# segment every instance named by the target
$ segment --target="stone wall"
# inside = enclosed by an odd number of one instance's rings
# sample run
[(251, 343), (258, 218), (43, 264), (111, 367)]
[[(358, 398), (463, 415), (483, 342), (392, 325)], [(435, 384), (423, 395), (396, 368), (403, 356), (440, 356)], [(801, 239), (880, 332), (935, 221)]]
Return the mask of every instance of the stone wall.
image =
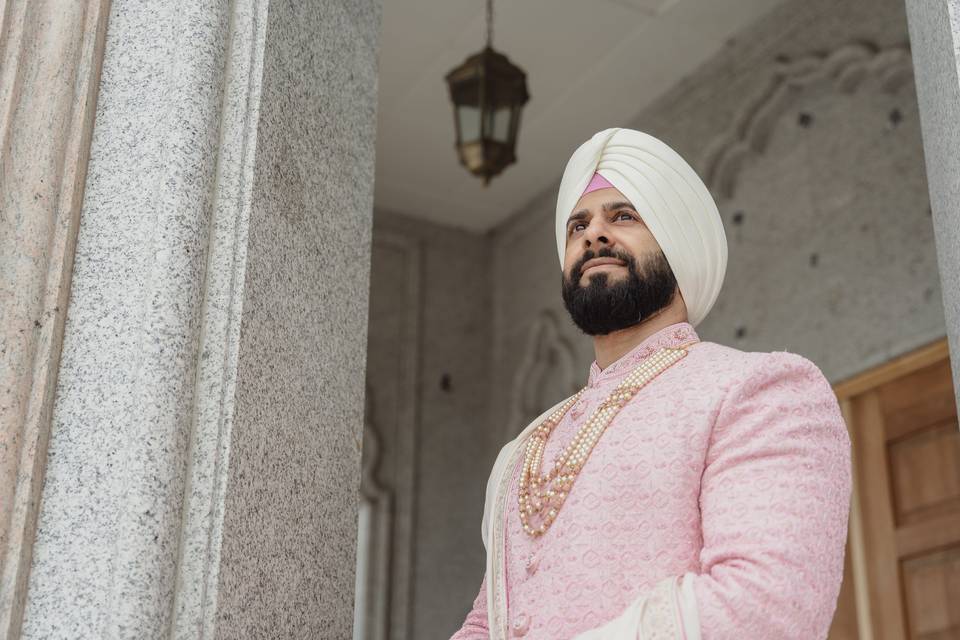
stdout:
[(499, 449), (498, 434), (487, 422), (490, 374), (489, 279), (489, 240), (485, 237), (378, 210), (375, 217), (371, 278), (371, 296), (368, 354), (368, 428), (376, 431), (379, 455), (377, 479), (392, 494), (395, 505), (394, 517), (391, 639), (440, 637), (459, 626), (477, 592), (485, 558), (479, 534), (486, 476)]

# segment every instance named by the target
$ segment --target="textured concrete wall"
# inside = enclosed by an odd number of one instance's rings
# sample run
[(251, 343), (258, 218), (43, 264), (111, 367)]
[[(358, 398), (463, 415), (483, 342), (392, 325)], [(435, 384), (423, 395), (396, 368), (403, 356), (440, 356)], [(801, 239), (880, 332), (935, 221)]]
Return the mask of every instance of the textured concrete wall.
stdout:
[[(447, 637), (460, 625), (478, 588), (477, 575), (482, 575), (484, 556), (479, 534), (485, 484), (477, 480), (486, 476), (498, 449), (497, 432), (488, 428), (489, 371), (489, 240), (484, 236), (458, 231), (397, 215), (378, 212), (375, 223), (371, 284), (371, 301), (367, 381), (371, 394), (371, 418), (389, 454), (381, 463), (379, 479), (394, 492), (397, 500), (395, 541), (404, 543), (394, 550), (395, 573), (409, 573), (407, 590), (394, 580), (392, 638)], [(406, 451), (413, 451), (415, 500), (402, 494), (412, 485), (403, 476), (410, 471)], [(412, 395), (403, 392), (409, 388), (404, 361), (412, 357), (417, 379)], [(419, 330), (414, 335), (404, 330), (403, 320), (414, 306)], [(419, 265), (414, 283), (407, 268), (411, 261)], [(405, 423), (404, 416), (412, 412), (416, 417), (414, 424)], [(404, 445), (413, 428), (412, 443)]]
[[(650, 132), (677, 149), (705, 177), (715, 193), (728, 237), (730, 257), (724, 288), (712, 313), (698, 328), (701, 337), (747, 350), (792, 350), (816, 361), (835, 382), (944, 335), (945, 329), (903, 4), (898, 0), (812, 1), (786, 3), (735, 37), (719, 54), (627, 125)], [(505, 425), (504, 437), (522, 427), (539, 409), (581, 385), (593, 356), (588, 338), (580, 337), (562, 309), (553, 230), (556, 184), (494, 232), (494, 422)], [(543, 349), (544, 335), (553, 346)], [(558, 183), (564, 164), (557, 164)]]

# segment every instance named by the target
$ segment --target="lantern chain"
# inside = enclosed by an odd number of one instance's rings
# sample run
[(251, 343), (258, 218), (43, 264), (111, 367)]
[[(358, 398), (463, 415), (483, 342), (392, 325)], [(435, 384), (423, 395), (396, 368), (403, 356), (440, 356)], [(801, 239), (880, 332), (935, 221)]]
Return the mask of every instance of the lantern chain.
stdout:
[(492, 48), (494, 26), (493, 25), (493, 0), (487, 0), (486, 7), (487, 47)]

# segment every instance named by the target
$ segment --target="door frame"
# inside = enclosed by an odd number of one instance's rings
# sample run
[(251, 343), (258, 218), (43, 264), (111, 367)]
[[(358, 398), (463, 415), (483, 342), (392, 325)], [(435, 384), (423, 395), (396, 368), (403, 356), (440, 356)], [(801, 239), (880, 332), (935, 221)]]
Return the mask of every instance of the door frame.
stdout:
[[(833, 386), (851, 439), (852, 489), (849, 535), (853, 589), (859, 640), (875, 640), (884, 638), (885, 634), (876, 631), (895, 625), (906, 631), (903, 604), (897, 596), (895, 606), (874, 606), (878, 600), (891, 601), (889, 594), (878, 598), (876, 591), (891, 588), (885, 581), (898, 575), (895, 547), (890, 549), (888, 554), (878, 553), (878, 549), (894, 544), (894, 540), (869, 539), (872, 531), (893, 526), (892, 504), (881, 495), (866, 496), (867, 505), (860, 490), (863, 453), (886, 445), (883, 433), (860, 433), (861, 426), (853, 420), (853, 399), (866, 394), (880, 386), (950, 358), (948, 339), (944, 337), (885, 363), (871, 368)], [(882, 555), (890, 558), (890, 562), (878, 567), (870, 567), (867, 550), (870, 544), (875, 545), (873, 556)], [(886, 468), (874, 470), (882, 475), (889, 472)], [(898, 579), (895, 583), (899, 594), (900, 585)], [(878, 577), (883, 578), (884, 583), (878, 584)]]

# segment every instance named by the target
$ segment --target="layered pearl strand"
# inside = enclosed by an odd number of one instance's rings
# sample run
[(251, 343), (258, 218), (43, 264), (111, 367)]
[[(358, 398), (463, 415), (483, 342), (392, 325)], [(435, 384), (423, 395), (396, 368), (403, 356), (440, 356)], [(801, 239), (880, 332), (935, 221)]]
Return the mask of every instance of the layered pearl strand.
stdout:
[[(580, 428), (573, 439), (557, 457), (553, 466), (546, 475), (541, 472), (542, 457), (548, 437), (573, 405), (580, 399), (586, 388), (582, 389), (546, 418), (534, 431), (526, 443), (525, 456), (519, 486), (519, 510), (521, 522), (526, 533), (535, 538), (544, 534), (556, 518), (578, 475), (597, 442), (622, 407), (642, 388), (662, 372), (687, 355), (690, 343), (677, 347), (661, 348), (631, 372), (604, 401)], [(538, 526), (531, 523), (533, 515), (541, 520)]]

